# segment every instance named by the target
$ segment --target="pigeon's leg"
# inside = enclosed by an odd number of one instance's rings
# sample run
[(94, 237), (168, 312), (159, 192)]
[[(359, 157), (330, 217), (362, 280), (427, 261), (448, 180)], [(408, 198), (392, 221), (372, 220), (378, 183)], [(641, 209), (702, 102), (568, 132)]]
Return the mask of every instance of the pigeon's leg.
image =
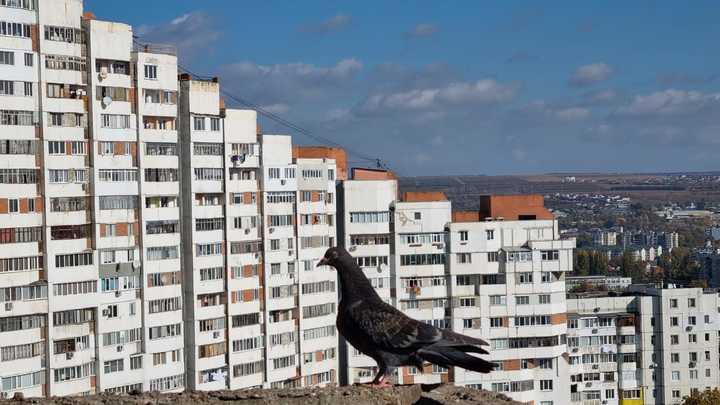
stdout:
[(377, 385), (379, 384), (385, 379), (387, 370), (387, 366), (383, 364), (378, 365), (380, 366), (377, 373), (375, 377), (371, 383), (373, 385)]
[(375, 378), (370, 385), (377, 387), (391, 387), (394, 385), (388, 381), (387, 382), (388, 377), (393, 373), (394, 368), (388, 367), (385, 365), (381, 365)]

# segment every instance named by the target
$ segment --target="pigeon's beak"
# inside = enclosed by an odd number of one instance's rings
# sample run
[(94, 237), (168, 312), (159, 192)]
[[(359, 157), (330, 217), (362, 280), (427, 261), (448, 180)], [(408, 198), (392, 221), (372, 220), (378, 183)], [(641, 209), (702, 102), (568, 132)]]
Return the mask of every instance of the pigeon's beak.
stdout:
[(324, 257), (317, 263), (316, 267), (325, 266), (325, 265), (329, 265), (328, 260)]

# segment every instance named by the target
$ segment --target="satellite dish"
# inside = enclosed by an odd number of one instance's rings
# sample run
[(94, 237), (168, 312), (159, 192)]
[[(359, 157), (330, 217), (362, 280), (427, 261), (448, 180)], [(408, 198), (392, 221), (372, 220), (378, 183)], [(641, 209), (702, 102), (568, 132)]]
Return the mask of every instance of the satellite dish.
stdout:
[(106, 96), (102, 98), (102, 101), (103, 105), (107, 106), (111, 104), (113, 100), (112, 99), (111, 97), (107, 96)]

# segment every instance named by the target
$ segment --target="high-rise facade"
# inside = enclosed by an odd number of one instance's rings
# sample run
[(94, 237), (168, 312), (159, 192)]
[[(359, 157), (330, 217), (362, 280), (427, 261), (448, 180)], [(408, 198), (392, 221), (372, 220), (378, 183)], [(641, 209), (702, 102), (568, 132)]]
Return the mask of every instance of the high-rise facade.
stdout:
[(608, 404), (679, 404), (694, 391), (702, 391), (720, 385), (720, 377), (717, 367), (720, 298), (717, 291), (697, 288), (660, 288), (632, 285), (623, 296), (613, 296), (593, 294), (579, 294), (568, 299), (568, 348), (570, 368), (570, 389), (572, 402), (597, 401)]
[[(490, 354), (486, 357), (498, 364), (497, 371), (484, 375), (457, 368), (430, 366), (421, 371), (409, 366), (398, 370), (397, 381), (404, 383), (434, 383), (447, 382), (502, 392), (520, 401), (547, 404), (568, 403), (566, 345), (567, 318), (564, 277), (572, 268), (573, 239), (561, 239), (557, 222), (544, 207), (540, 196), (482, 197), (479, 212), (453, 212), (450, 203), (441, 192), (409, 192), (398, 195), (396, 181), (389, 173), (373, 170), (355, 170), (353, 179), (339, 184), (340, 208), (344, 222), (340, 229), (341, 241), (356, 259), (383, 298), (411, 317), (435, 325), (489, 341)], [(368, 381), (376, 370), (374, 362), (347, 345), (343, 350), (342, 370), (347, 372), (347, 383)]]
[[(4, 303), (0, 315), (2, 393), (22, 392), (32, 396), (154, 389), (183, 389), (185, 365), (180, 354), (175, 366), (147, 371), (153, 362), (146, 357), (156, 348), (182, 350), (182, 339), (154, 344), (165, 332), (152, 305), (164, 293), (151, 289), (160, 249), (177, 259), (179, 251), (179, 236), (162, 241), (149, 230), (156, 219), (179, 222), (177, 178), (158, 187), (152, 171), (176, 172), (177, 158), (153, 159), (152, 139), (175, 148), (176, 58), (172, 49), (134, 49), (130, 26), (96, 20), (90, 15), (83, 15), (81, 0), (19, 0), (0, 3), (0, 72), (2, 91), (0, 99), (3, 166), (1, 180), (0, 214), (4, 223), (0, 283)], [(161, 119), (168, 124), (161, 133), (142, 129), (146, 121)], [(162, 262), (162, 270), (180, 273), (179, 260)], [(163, 314), (162, 323), (171, 319), (173, 314)], [(141, 70), (153, 66), (152, 75)], [(179, 296), (179, 283), (172, 295)]]
[(204, 389), (320, 385), (337, 381), (336, 284), (334, 271), (314, 266), (327, 248), (336, 243), (335, 191), (337, 150), (325, 156), (316, 149), (292, 148), (289, 136), (259, 136), (255, 111), (224, 109), (217, 81), (178, 77), (176, 56), (172, 47), (134, 43), (130, 25), (100, 21), (83, 12), (82, 0), (11, 0), (0, 3), (0, 185), (0, 218), (3, 225), (0, 247), (0, 380), (1, 395), (71, 395), (111, 391)]

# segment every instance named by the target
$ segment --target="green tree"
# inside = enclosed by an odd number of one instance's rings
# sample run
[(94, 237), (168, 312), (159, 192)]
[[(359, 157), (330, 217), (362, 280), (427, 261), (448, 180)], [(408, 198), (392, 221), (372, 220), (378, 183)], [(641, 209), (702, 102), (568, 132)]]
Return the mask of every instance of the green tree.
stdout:
[(575, 270), (578, 275), (582, 276), (586, 276), (590, 274), (590, 262), (589, 255), (587, 251), (582, 250), (577, 252), (576, 257), (576, 265)]
[(720, 389), (716, 388), (710, 390), (706, 390), (702, 392), (694, 392), (689, 396), (684, 398), (683, 405), (715, 405), (720, 404)]

